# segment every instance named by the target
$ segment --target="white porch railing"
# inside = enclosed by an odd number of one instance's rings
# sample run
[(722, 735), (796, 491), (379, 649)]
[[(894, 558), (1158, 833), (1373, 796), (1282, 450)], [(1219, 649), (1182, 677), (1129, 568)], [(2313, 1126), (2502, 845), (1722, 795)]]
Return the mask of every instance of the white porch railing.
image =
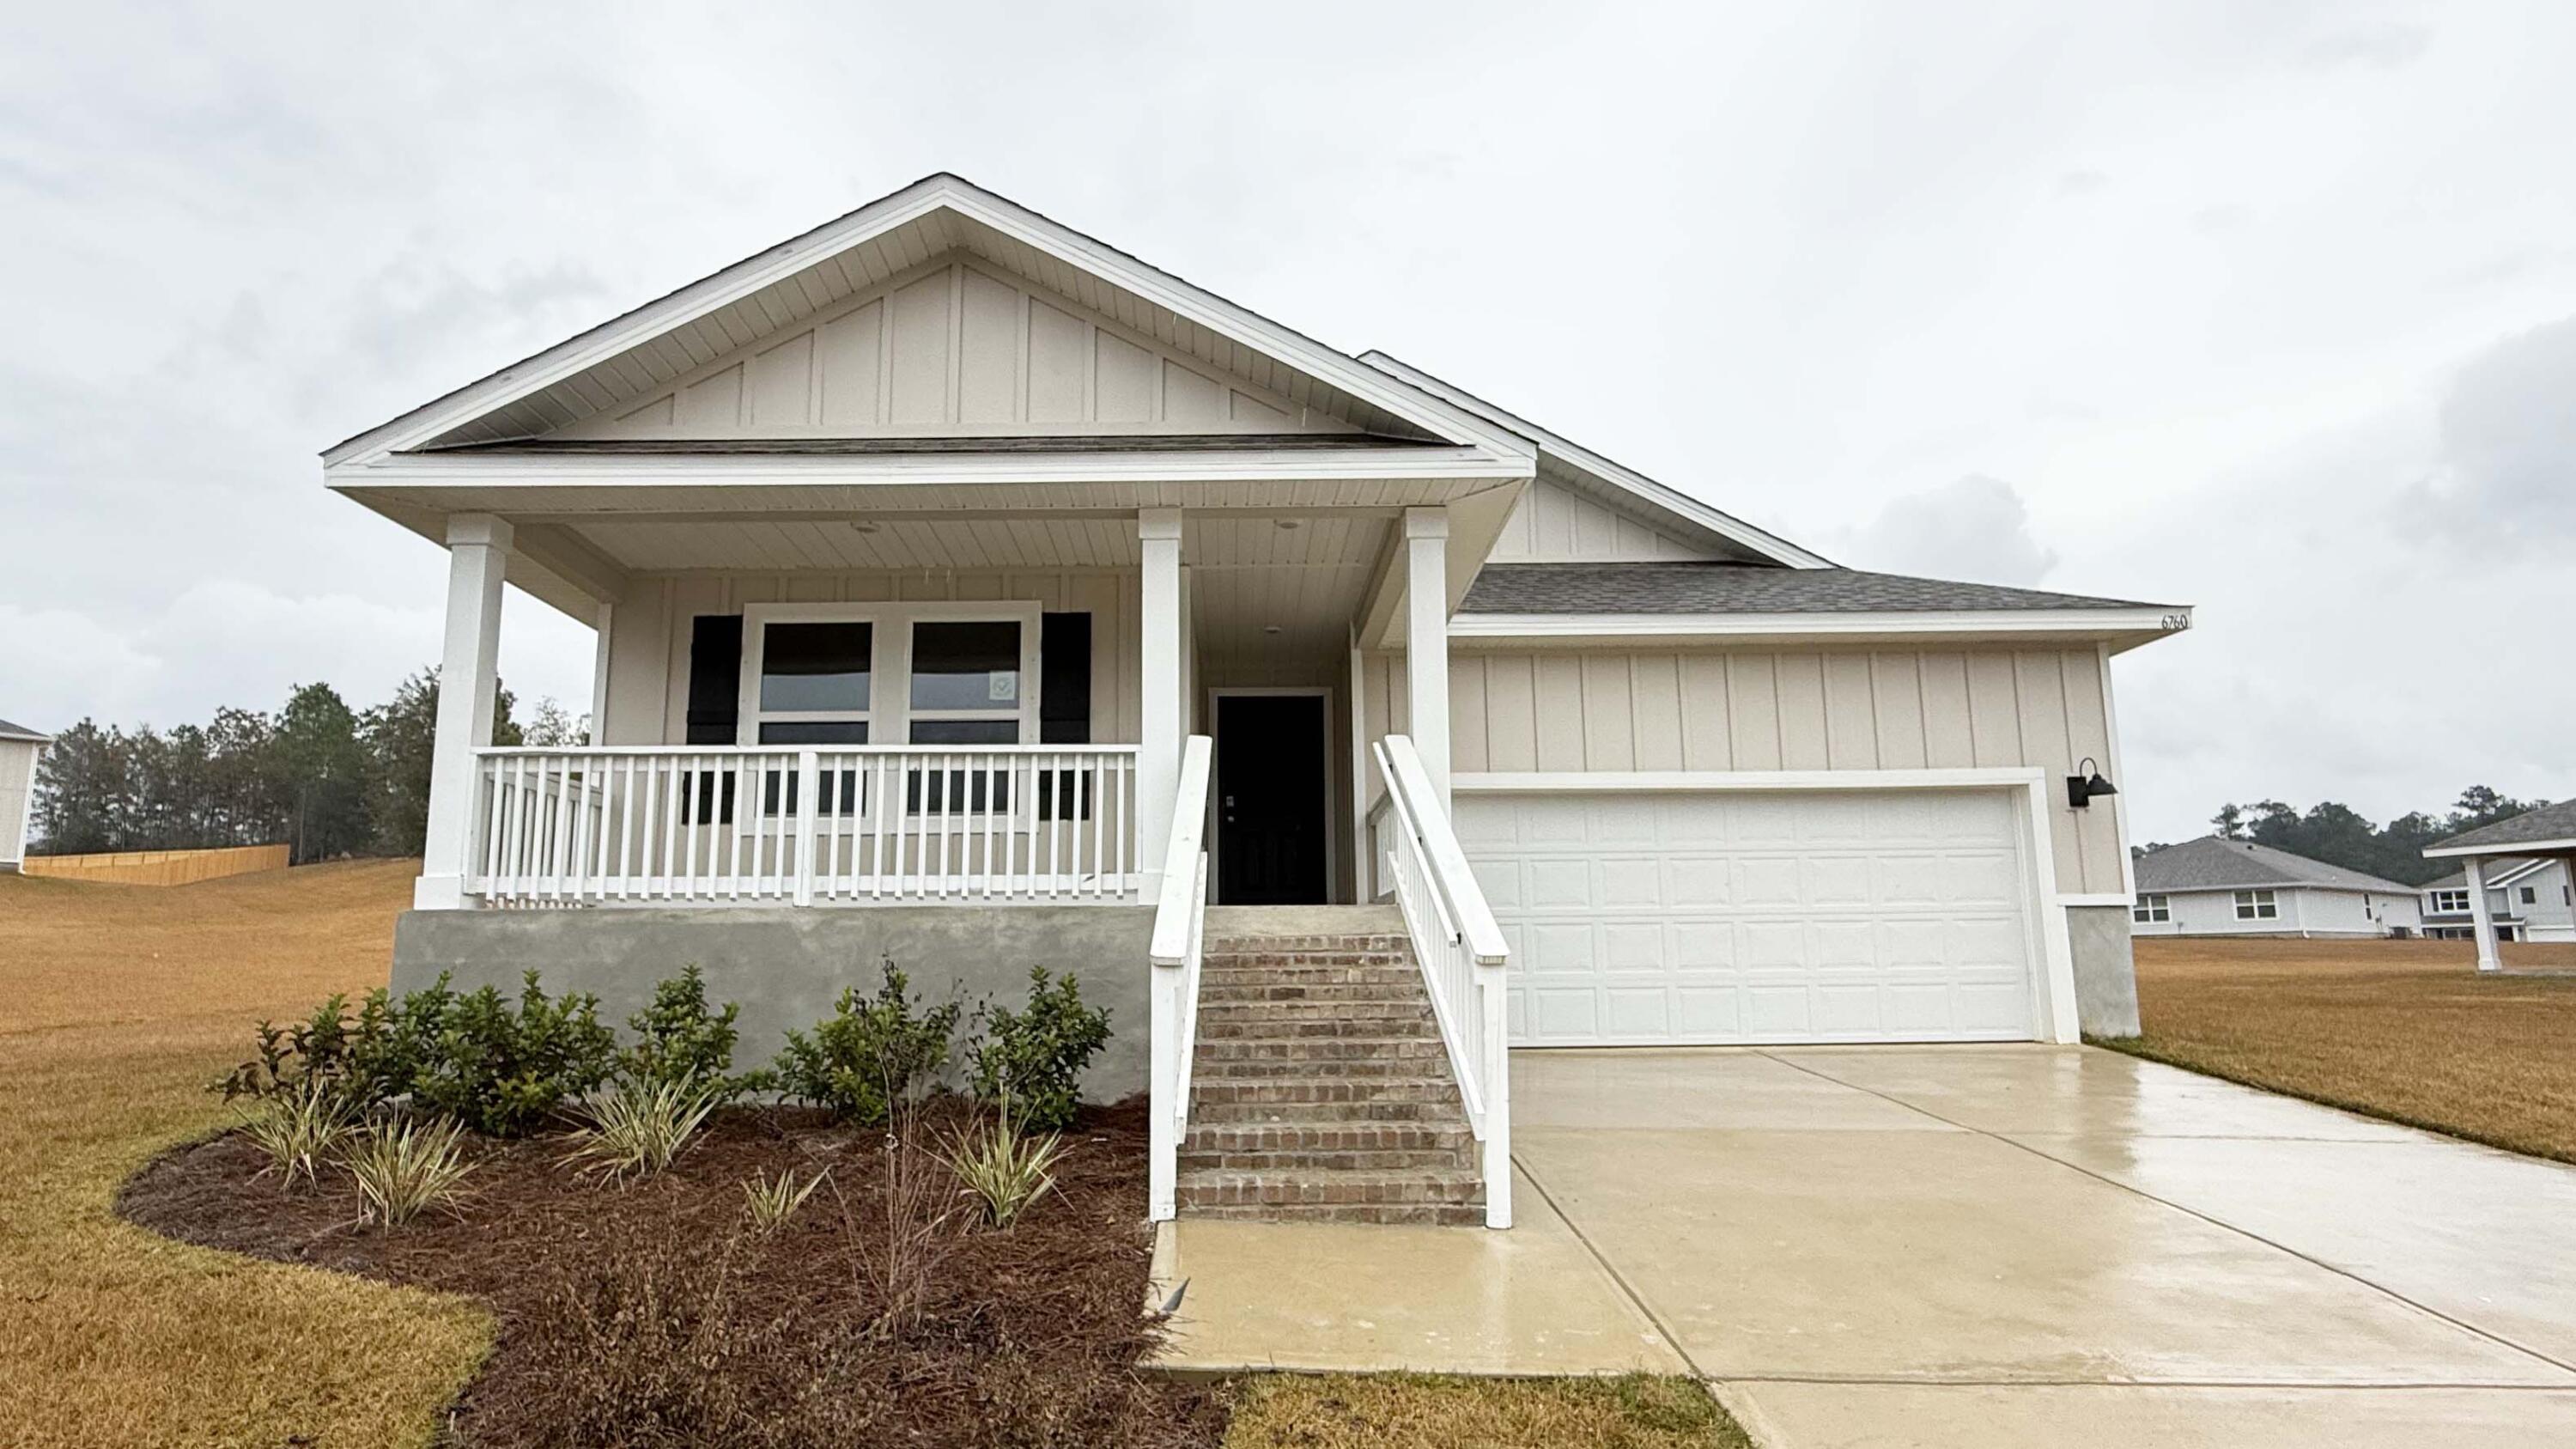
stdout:
[(1457, 841), (1452, 824), (1408, 736), (1387, 735), (1374, 747), (1390, 808), (1372, 831), (1384, 853), (1385, 877), (1402, 912), (1475, 1138), (1480, 1143), (1488, 1227), (1508, 1228), (1512, 1223), (1507, 999), (1505, 985), (1506, 944)]
[(464, 870), (465, 892), (489, 905), (517, 907), (728, 903), (839, 904), (1133, 899), (1139, 887), (1134, 814), (1135, 746), (1060, 746), (954, 749), (901, 746), (496, 748), (477, 751), (475, 825)]
[(1152, 968), (1149, 1122), (1149, 1219), (1162, 1222), (1176, 1216), (1178, 1149), (1186, 1133), (1194, 1061), (1195, 1025), (1203, 961), (1209, 861), (1204, 845), (1212, 743), (1208, 736), (1192, 735), (1186, 742), (1150, 948)]

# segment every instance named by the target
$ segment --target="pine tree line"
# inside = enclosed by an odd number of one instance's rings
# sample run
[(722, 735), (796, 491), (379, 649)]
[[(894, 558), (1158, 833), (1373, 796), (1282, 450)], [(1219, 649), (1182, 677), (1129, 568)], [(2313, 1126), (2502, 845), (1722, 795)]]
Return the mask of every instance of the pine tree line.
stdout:
[[(233, 707), (218, 709), (207, 724), (127, 730), (86, 719), (59, 733), (41, 755), (32, 812), (33, 849), (44, 854), (202, 848), (287, 842), (297, 863), (359, 855), (414, 856), (422, 849), (438, 694), (435, 668), (405, 678), (387, 702), (357, 712), (328, 684), (297, 685), (275, 715)], [(514, 697), (496, 690), (494, 737), (499, 744), (578, 744), (586, 725), (569, 720), (552, 699), (541, 700), (525, 726), (513, 719)]]

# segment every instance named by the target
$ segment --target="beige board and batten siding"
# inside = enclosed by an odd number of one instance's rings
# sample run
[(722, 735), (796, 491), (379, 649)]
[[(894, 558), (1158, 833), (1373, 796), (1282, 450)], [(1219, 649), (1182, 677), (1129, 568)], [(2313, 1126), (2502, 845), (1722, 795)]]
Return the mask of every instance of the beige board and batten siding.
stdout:
[(1034, 602), (1048, 612), (1089, 612), (1092, 616), (1092, 743), (1136, 743), (1141, 737), (1140, 575), (1134, 570), (1050, 569), (1012, 571), (912, 571), (753, 573), (690, 573), (642, 576), (615, 609), (611, 628), (604, 743), (612, 745), (679, 744), (685, 742), (692, 621), (698, 615), (740, 614), (748, 604), (781, 603), (972, 601)]
[[(1960, 650), (1457, 652), (1451, 666), (1452, 770), (1461, 773), (1688, 771), (1725, 772), (2041, 767), (2047, 774), (2057, 888), (2065, 894), (2115, 894), (2124, 890), (2119, 826), (2108, 803), (2077, 812), (2066, 807), (2060, 777), (2088, 755), (2115, 781), (2101, 653), (2092, 648)], [(1363, 698), (1369, 738), (1406, 729), (1402, 653), (1367, 655)]]
[(576, 438), (838, 436), (1069, 432), (1268, 433), (1357, 431), (1348, 423), (1320, 414), (976, 259), (951, 255), (709, 358), (668, 386), (607, 416), (570, 425), (559, 436)]
[(1694, 561), (1715, 557), (1711, 551), (1661, 531), (1627, 512), (1621, 511), (1544, 476), (1531, 484), (1516, 502), (1486, 560), (1493, 563)]

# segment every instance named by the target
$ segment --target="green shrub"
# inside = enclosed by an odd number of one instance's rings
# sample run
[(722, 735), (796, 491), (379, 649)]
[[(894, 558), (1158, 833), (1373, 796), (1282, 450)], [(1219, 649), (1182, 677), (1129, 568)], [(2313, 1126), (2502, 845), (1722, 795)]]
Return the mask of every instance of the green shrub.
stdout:
[(569, 1102), (592, 1092), (607, 1078), (617, 1059), (614, 1034), (596, 1019), (596, 997), (578, 992), (550, 1000), (531, 968), (515, 1009), (490, 985), (460, 997), (447, 990), (444, 975), (432, 989), (406, 997), (396, 1025), (397, 1054), (408, 1056), (413, 1099), (488, 1136), (517, 1136), (545, 1123)]
[(364, 1110), (408, 1090), (408, 1074), (396, 1058), (392, 1035), (396, 1012), (383, 989), (369, 993), (356, 1014), (349, 1013), (345, 994), (331, 995), (304, 1020), (281, 1027), (265, 1019), (257, 1024), (256, 1054), (212, 1085), (227, 1100), (329, 1097), (350, 1111)]
[(1083, 1005), (1075, 978), (1069, 974), (1051, 982), (1049, 972), (1042, 966), (1031, 968), (1032, 993), (1023, 1012), (993, 1006), (986, 1014), (986, 1036), (972, 1051), (972, 1082), (977, 1097), (998, 1104), (1029, 1127), (1058, 1130), (1071, 1124), (1078, 1106), (1078, 1085), (1082, 1071), (1109, 1039), (1108, 1012)]
[(729, 1076), (737, 1034), (738, 1004), (727, 1002), (719, 1012), (709, 1010), (700, 968), (692, 963), (678, 976), (660, 981), (650, 1004), (627, 1023), (637, 1040), (621, 1054), (617, 1074), (627, 1082), (649, 1086), (674, 1085), (707, 1089), (723, 1100), (739, 1093), (738, 1080)]
[(761, 1084), (824, 1107), (845, 1120), (874, 1125), (887, 1122), (895, 1104), (912, 1098), (946, 1064), (962, 1008), (953, 1001), (916, 1016), (917, 1002), (908, 995), (908, 978), (888, 960), (882, 963), (883, 982), (874, 997), (862, 997), (855, 985), (841, 992), (834, 1015), (816, 1024), (811, 1035), (792, 1030), (772, 1073)]

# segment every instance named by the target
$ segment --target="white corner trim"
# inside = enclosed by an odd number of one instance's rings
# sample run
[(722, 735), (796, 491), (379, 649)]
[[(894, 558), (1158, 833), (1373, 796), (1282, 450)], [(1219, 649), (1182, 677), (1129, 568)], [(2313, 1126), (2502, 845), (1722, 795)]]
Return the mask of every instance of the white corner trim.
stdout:
[(1818, 638), (1896, 634), (2085, 635), (2180, 632), (2190, 627), (2191, 609), (2077, 609), (1799, 613), (1547, 614), (1461, 613), (1451, 622), (1452, 639), (1528, 639), (1704, 636), (1714, 638), (1790, 635)]
[[(1907, 770), (1802, 771), (1475, 772), (1453, 776), (1452, 793), (1754, 791), (1932, 789), (2014, 789), (2023, 803), (2022, 839), (2030, 928), (2041, 949), (2042, 969), (2035, 976), (2035, 1017), (2044, 1040), (2069, 1045), (2081, 1041), (2074, 986), (2070, 929), (2064, 907), (2070, 902), (2056, 888), (2049, 772), (2037, 766)], [(2113, 898), (2105, 904), (2128, 905), (2126, 898)]]

